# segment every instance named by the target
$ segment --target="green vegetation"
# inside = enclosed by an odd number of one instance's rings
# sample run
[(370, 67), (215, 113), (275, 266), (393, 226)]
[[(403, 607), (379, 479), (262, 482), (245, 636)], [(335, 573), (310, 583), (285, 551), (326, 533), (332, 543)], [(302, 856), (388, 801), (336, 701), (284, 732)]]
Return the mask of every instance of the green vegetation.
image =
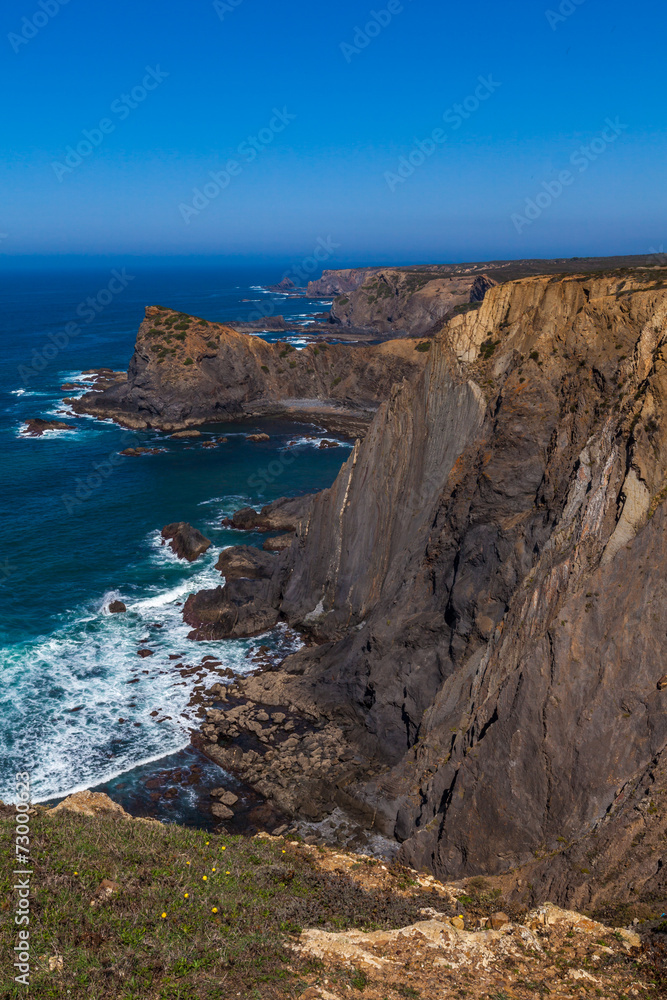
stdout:
[(336, 387), (337, 385), (341, 383), (342, 379), (341, 377), (337, 377), (335, 378), (334, 378), (331, 384), (332, 389)]
[[(289, 940), (307, 925), (331, 930), (357, 927), (368, 929), (404, 926), (419, 918), (419, 909), (431, 900), (426, 893), (415, 899), (364, 890), (345, 876), (335, 877), (317, 868), (307, 853), (283, 841), (209, 835), (202, 831), (109, 818), (38, 812), (31, 822), (33, 886), (30, 917), (31, 997), (35, 1000), (64, 996), (103, 1000), (222, 1000), (231, 997), (297, 997), (298, 977), (314, 967), (289, 949)], [(0, 818), (1, 896), (7, 910), (12, 901), (12, 821)], [(5, 918), (0, 933), (4, 955), (13, 954), (16, 927)], [(25, 998), (25, 986), (5, 979), (4, 998)], [(48, 958), (60, 955), (63, 971), (49, 971)], [(107, 879), (115, 887), (106, 896), (100, 884)]]
[(349, 304), (350, 299), (346, 296), (340, 296), (335, 300), (336, 304), (343, 307)]
[(482, 344), (480, 350), (480, 355), (483, 360), (489, 360), (492, 356), (500, 342), (501, 341), (493, 341), (491, 338), (487, 338)]
[(415, 350), (419, 352), (427, 352), (431, 349), (432, 343), (431, 341), (425, 341), (420, 343), (415, 346)]
[(264, 365), (262, 365), (261, 368), (262, 371), (266, 373), (269, 373), (269, 369), (268, 366)]
[(193, 365), (194, 363), (192, 358), (191, 357), (187, 357), (184, 362), (184, 365)]
[(293, 369), (297, 367), (297, 362), (293, 361), (291, 361), (289, 362), (290, 368), (292, 368)]

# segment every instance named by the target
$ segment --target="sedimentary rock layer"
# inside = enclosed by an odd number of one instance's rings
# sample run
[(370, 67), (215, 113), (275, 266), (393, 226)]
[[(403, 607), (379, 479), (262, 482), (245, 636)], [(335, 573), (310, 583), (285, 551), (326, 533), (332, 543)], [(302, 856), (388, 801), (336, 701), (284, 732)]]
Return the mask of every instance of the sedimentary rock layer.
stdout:
[(267, 598), (276, 614), (313, 635), (318, 644), (287, 659), (284, 670), (239, 682), (240, 693), (257, 703), (286, 706), (322, 723), (356, 758), (356, 770), (308, 758), (308, 781), (295, 781), (306, 765), (289, 762), (278, 746), (263, 761), (261, 787), (284, 808), (297, 812), (319, 779), (332, 805), (342, 804), (403, 843), (403, 858), (447, 876), (504, 870), (602, 830), (608, 813), (630, 784), (644, 793), (667, 743), (667, 696), (663, 647), (667, 633), (667, 287), (667, 271), (651, 269), (595, 277), (531, 278), (490, 289), (480, 309), (451, 319), (434, 343), (426, 369), (418, 378), (395, 387), (330, 490), (319, 495), (289, 550), (277, 556), (273, 583), (245, 581), (244, 614), (256, 620)]

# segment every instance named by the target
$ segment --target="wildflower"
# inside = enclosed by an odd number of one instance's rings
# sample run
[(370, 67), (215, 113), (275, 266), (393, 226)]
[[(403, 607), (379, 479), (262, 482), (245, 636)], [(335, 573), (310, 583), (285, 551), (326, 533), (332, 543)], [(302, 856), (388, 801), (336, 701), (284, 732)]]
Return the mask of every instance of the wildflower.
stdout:
[(164, 911), (161, 915), (161, 918), (164, 919), (167, 917), (167, 913), (165, 912)]
[(78, 875), (78, 873), (76, 870), (73, 874), (76, 876)]
[(224, 851), (226, 850), (226, 846), (223, 845), (221, 849)]
[(184, 896), (185, 899), (189, 898), (189, 893), (185, 893)]
[(190, 865), (191, 864), (189, 860), (188, 862), (187, 860), (186, 865)]
[(209, 846), (210, 842), (206, 842), (206, 846)]
[(216, 870), (215, 866), (213, 869), (212, 867), (212, 872), (215, 872)]
[(201, 878), (206, 881), (207, 880), (207, 876), (205, 875)]
[(230, 875), (231, 874), (228, 870), (226, 873), (226, 875)]
[(211, 912), (215, 914), (218, 913), (218, 909), (217, 907), (213, 907)]

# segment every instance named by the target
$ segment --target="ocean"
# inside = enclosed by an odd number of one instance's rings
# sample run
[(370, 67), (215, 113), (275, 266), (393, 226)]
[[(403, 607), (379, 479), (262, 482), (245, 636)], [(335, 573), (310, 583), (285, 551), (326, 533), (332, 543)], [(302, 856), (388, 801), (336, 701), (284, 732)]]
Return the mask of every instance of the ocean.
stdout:
[[(204, 823), (199, 802), (206, 789), (224, 782), (219, 769), (188, 744), (198, 720), (189, 704), (196, 678), (183, 669), (211, 655), (239, 674), (254, 667), (249, 655), (263, 642), (284, 654), (298, 641), (281, 626), (260, 640), (193, 644), (180, 614), (189, 593), (222, 583), (214, 566), (221, 548), (235, 544), (261, 544), (262, 536), (221, 528), (221, 519), (238, 508), (330, 486), (349, 453), (349, 443), (325, 451), (307, 436), (328, 437), (321, 429), (273, 421), (209, 426), (199, 440), (173, 440), (157, 432), (131, 432), (93, 418), (65, 418), (62, 384), (82, 380), (84, 371), (98, 366), (126, 369), (146, 304), (161, 304), (217, 322), (281, 314), (290, 318), (289, 340), (299, 347), (311, 316), (327, 308), (327, 303), (287, 298), (263, 290), (284, 273), (280, 266), (109, 261), (28, 268), (4, 262), (0, 271), (0, 659), (2, 674), (0, 701), (0, 800), (13, 800), (15, 771), (30, 771), (34, 802), (50, 801), (86, 787), (104, 790), (136, 812), (184, 822)], [(208, 553), (190, 566), (161, 544), (160, 529), (169, 522), (187, 520), (214, 542)], [(65, 419), (76, 428), (29, 439), (20, 432), (26, 420), (34, 417)], [(166, 448), (165, 454), (117, 459), (120, 449), (150, 443)], [(271, 441), (249, 445), (244, 436), (251, 431), (267, 431)], [(128, 614), (108, 614), (110, 600), (124, 600)], [(229, 440), (218, 448), (201, 448), (203, 441), (223, 435)], [(155, 655), (144, 660), (137, 655), (143, 639)], [(165, 786), (178, 790), (164, 799)]]

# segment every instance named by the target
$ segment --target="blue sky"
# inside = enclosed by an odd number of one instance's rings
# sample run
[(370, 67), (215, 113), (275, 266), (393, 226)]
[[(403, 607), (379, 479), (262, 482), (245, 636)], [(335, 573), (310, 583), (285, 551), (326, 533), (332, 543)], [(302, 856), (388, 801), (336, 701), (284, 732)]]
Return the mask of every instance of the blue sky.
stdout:
[(3, 94), (0, 164), (0, 250), (1, 254), (201, 254), (290, 257), (310, 253), (320, 238), (338, 243), (337, 260), (404, 262), (646, 252), (667, 243), (667, 210), (664, 60), (667, 14), (663, 3), (630, 5), (620, 0), (451, 4), (436, 0), (339, 0), (334, 4), (258, 0), (85, 3), (81, 0), (10, 0), (0, 13), (0, 84)]

